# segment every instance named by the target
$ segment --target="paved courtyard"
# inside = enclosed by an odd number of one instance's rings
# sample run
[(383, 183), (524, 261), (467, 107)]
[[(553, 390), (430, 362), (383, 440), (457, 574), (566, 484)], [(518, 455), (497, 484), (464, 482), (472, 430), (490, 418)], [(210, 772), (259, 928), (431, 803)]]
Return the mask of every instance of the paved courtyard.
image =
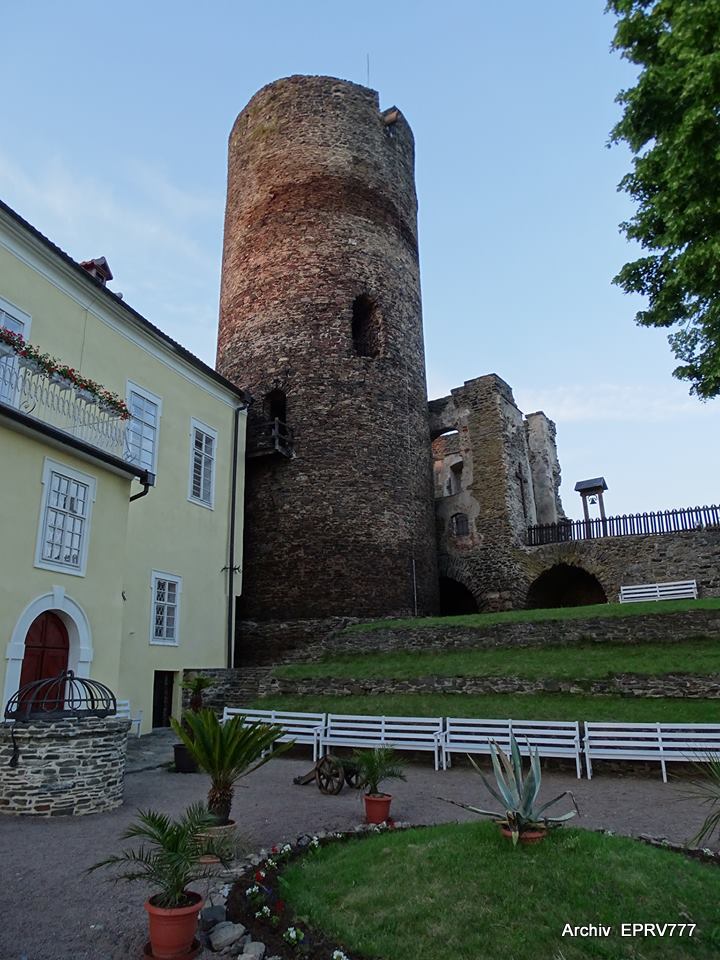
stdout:
[[(140, 885), (113, 885), (102, 881), (100, 873), (87, 876), (86, 867), (118, 849), (118, 839), (138, 808), (154, 807), (178, 815), (189, 803), (205, 798), (209, 778), (202, 774), (177, 775), (168, 771), (174, 737), (166, 731), (130, 742), (124, 805), (114, 812), (79, 818), (31, 819), (0, 817), (0, 849), (2, 856), (0, 960), (116, 960), (141, 957), (147, 923), (142, 905), (146, 893)], [(293, 786), (292, 779), (312, 766), (303, 755), (272, 761), (238, 787), (232, 813), (252, 850), (308, 832), (349, 829), (361, 821), (362, 809), (359, 794), (347, 789), (334, 798), (321, 795), (315, 786)], [(609, 829), (630, 835), (646, 833), (682, 843), (695, 832), (704, 815), (696, 802), (681, 799), (683, 784), (663, 784), (658, 765), (656, 777), (597, 775), (592, 781), (578, 780), (570, 773), (545, 773), (543, 790), (548, 796), (566, 789), (574, 790), (582, 815), (578, 826)], [(445, 773), (435, 773), (427, 762), (409, 765), (407, 782), (393, 784), (395, 818), (420, 824), (477, 818), (458, 808), (442, 802), (438, 796), (484, 805), (488, 801), (482, 783), (469, 767), (459, 766)]]

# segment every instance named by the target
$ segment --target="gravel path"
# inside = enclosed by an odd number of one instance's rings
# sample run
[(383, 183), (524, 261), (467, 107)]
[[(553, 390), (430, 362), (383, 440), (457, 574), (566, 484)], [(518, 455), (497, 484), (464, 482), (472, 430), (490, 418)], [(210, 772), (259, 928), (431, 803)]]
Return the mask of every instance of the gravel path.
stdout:
[[(145, 738), (131, 746), (129, 765), (124, 805), (112, 813), (76, 818), (41, 819), (0, 817), (0, 916), (0, 960), (122, 960), (141, 957), (147, 924), (142, 906), (145, 893), (139, 884), (113, 886), (100, 880), (100, 874), (86, 875), (86, 867), (118, 849), (118, 838), (139, 808), (155, 807), (176, 816), (192, 801), (204, 799), (208, 782), (205, 774), (177, 775), (151, 765), (168, 759), (168, 738)], [(310, 769), (309, 760), (284, 758), (268, 764), (249, 778), (236, 792), (233, 814), (252, 850), (311, 831), (349, 829), (361, 821), (361, 804), (357, 792), (346, 789), (337, 797), (325, 797), (313, 786), (293, 786), (293, 777)], [(680, 799), (683, 785), (663, 784), (658, 769), (656, 778), (596, 776), (591, 782), (555, 772), (544, 775), (544, 791), (548, 796), (565, 789), (574, 790), (582, 815), (577, 824), (588, 828), (605, 828), (629, 835), (647, 833), (682, 843), (695, 832), (704, 815), (697, 803)], [(423, 824), (470, 819), (474, 816), (436, 799), (438, 795), (471, 803), (487, 802), (480, 779), (467, 767), (458, 766), (445, 773), (436, 773), (425, 763), (410, 765), (407, 782), (393, 784), (395, 818)]]

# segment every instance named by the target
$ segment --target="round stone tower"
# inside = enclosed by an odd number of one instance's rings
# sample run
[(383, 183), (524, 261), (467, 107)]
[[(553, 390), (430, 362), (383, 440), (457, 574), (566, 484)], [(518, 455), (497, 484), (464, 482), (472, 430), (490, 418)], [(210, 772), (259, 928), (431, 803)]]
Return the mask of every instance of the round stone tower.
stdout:
[(427, 614), (436, 610), (437, 582), (432, 483), (420, 295), (413, 135), (398, 109), (380, 111), (377, 92), (355, 84), (326, 77), (295, 76), (272, 83), (258, 92), (236, 119), (230, 138), (217, 369), (253, 394), (248, 426), (242, 620), (284, 620), (312, 618)]

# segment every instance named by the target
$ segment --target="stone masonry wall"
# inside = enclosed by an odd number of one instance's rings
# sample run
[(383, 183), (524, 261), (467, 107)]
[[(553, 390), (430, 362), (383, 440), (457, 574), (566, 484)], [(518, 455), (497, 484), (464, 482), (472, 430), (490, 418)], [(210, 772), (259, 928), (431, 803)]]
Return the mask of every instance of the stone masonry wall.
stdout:
[[(273, 667), (248, 667), (233, 669), (222, 668), (210, 669), (184, 670), (183, 679), (190, 679), (195, 676), (207, 676), (214, 682), (203, 691), (203, 705), (219, 713), (227, 706), (245, 706), (267, 690)], [(190, 695), (188, 691), (183, 690), (183, 709), (188, 707)]]
[[(98, 718), (92, 717), (65, 719), (49, 722), (14, 723), (0, 727), (0, 814), (45, 816), (93, 814), (114, 809), (123, 803), (125, 761), (129, 721), (118, 717)], [(17, 766), (9, 766), (14, 752), (13, 733), (19, 752)]]
[(466, 649), (493, 649), (501, 647), (576, 645), (582, 643), (623, 643), (634, 644), (658, 642), (680, 643), (699, 636), (720, 640), (720, 610), (696, 610), (685, 612), (609, 618), (575, 619), (497, 624), (481, 628), (461, 627), (406, 627), (391, 629), (338, 632), (297, 652), (290, 660), (310, 662), (337, 655), (380, 652), (413, 651), (421, 652)]
[[(451, 496), (437, 484), (435, 504), (440, 576), (462, 583), (473, 595), (481, 610), (507, 609), (524, 605), (516, 600), (524, 590), (523, 574), (512, 554), (524, 545), (528, 526), (537, 522), (539, 516), (554, 518), (563, 511), (559, 496), (560, 470), (557, 455), (554, 424), (540, 411), (525, 419), (516, 405), (510, 386), (494, 374), (467, 381), (462, 387), (454, 388), (449, 396), (429, 403), (430, 430), (432, 437), (452, 428), (458, 429), (458, 439), (453, 447), (434, 441), (435, 473), (442, 477), (448, 458), (462, 456), (461, 489)], [(451, 517), (458, 512), (466, 513), (469, 521), (469, 534), (458, 537), (452, 528)]]
[(465, 695), (561, 693), (603, 695), (649, 698), (720, 699), (720, 675), (703, 676), (683, 674), (657, 676), (626, 674), (618, 674), (599, 681), (588, 681), (580, 679), (529, 679), (521, 677), (424, 677), (402, 680), (387, 678), (375, 678), (358, 680), (339, 678), (268, 678), (260, 688), (260, 695), (343, 696), (359, 696), (426, 694), (461, 694)]
[[(273, 390), (286, 394), (288, 426), (294, 431), (295, 457), (249, 456), (246, 475), (246, 514), (241, 621), (396, 615), (433, 612), (437, 605), (437, 573), (418, 257), (413, 135), (399, 110), (381, 111), (375, 91), (329, 77), (294, 77), (274, 82), (257, 93), (236, 120), (230, 138), (217, 367), (256, 398), (251, 421)], [(370, 304), (377, 356), (362, 355), (353, 340), (354, 305), (360, 297)]]

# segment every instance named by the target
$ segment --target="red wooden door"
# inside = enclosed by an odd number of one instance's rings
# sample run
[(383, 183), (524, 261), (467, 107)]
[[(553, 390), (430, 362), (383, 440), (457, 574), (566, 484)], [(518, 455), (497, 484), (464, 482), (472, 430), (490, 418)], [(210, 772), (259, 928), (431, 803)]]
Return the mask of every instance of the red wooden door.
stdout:
[[(28, 630), (25, 642), (25, 652), (22, 665), (20, 687), (37, 680), (54, 677), (68, 668), (69, 642), (67, 630), (61, 619), (53, 612), (45, 612), (35, 619)], [(55, 704), (48, 704), (48, 709), (54, 708)]]

